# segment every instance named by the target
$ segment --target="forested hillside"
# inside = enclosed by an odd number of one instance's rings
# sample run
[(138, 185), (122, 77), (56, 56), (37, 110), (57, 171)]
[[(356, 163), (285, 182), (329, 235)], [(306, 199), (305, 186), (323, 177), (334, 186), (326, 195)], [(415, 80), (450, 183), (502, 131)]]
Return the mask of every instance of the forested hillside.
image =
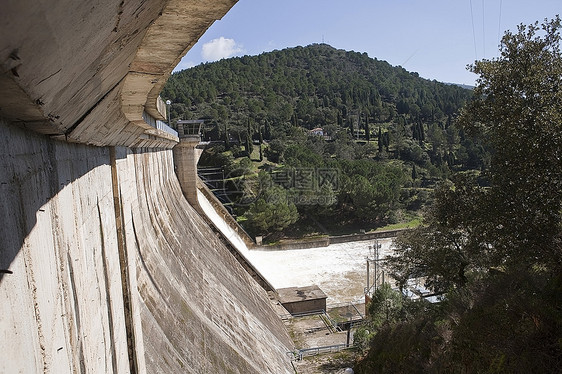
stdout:
[(369, 58), (366, 54), (337, 50), (325, 44), (292, 48), (263, 54), (223, 60), (176, 73), (170, 78), (162, 95), (173, 102), (172, 118), (206, 117), (213, 120), (244, 124), (247, 118), (257, 121), (269, 121), (276, 124), (274, 132), (284, 130), (296, 119), (296, 124), (308, 128), (337, 124), (344, 125), (344, 120), (359, 113), (369, 116), (370, 121), (391, 121), (400, 115), (406, 115), (416, 120), (428, 122), (445, 119), (456, 112), (470, 95), (470, 91), (451, 85), (420, 79), (416, 73), (410, 73), (400, 67), (393, 67), (384, 61)]
[(360, 53), (338, 50), (324, 44), (319, 44), (224, 60), (199, 66), (173, 74), (162, 93), (163, 97), (172, 101), (171, 110), (172, 124), (179, 119), (205, 119), (204, 139), (223, 142), (208, 148), (199, 165), (223, 166), (228, 177), (227, 191), (239, 191), (238, 195), (229, 194), (229, 199), (241, 221), (252, 234), (267, 234), (312, 222), (323, 231), (333, 232), (336, 226), (366, 229), (412, 219), (427, 200), (435, 183), (448, 177), (452, 170), (484, 170), (488, 159), (485, 149), (454, 126), (455, 115), (471, 96), (470, 90), (420, 78), (417, 74)]

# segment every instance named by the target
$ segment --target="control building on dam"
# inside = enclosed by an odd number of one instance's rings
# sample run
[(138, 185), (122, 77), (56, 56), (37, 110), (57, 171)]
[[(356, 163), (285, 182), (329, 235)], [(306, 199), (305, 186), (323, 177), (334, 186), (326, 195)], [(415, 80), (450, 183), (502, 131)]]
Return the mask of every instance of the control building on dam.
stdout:
[(271, 306), (264, 287), (196, 206), (187, 201), (184, 191), (189, 175), (180, 183), (174, 167), (179, 161), (193, 164), (193, 159), (177, 160), (190, 152), (177, 134), (164, 125), (166, 110), (158, 94), (174, 67), (211, 24), (220, 18), (235, 4), (236, 0), (5, 0), (0, 11), (0, 345), (0, 373), (293, 373), (287, 354), (293, 347), (288, 333)]

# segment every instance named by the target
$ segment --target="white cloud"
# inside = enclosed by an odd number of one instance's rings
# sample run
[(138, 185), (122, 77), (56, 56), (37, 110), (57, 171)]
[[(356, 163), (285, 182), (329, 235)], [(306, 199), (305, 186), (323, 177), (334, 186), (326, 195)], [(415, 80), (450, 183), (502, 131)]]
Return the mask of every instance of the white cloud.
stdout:
[(206, 43), (202, 46), (202, 56), (204, 60), (209, 61), (216, 61), (225, 58), (231, 57), (237, 54), (243, 53), (244, 51), (241, 45), (237, 44), (234, 39), (225, 38), (221, 36), (220, 38), (211, 40), (210, 42)]

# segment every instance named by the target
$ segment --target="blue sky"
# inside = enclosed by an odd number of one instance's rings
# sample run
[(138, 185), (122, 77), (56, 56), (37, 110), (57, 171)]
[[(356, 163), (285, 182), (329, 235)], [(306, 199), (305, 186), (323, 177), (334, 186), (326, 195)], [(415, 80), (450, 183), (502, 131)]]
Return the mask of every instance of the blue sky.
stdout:
[(506, 29), (515, 31), (519, 23), (527, 24), (553, 17), (557, 14), (562, 15), (562, 0), (338, 0), (241, 0), (220, 20), (214, 23), (182, 60), (175, 71), (203, 63), (234, 56), (254, 55), (273, 50), (324, 42), (336, 48), (368, 53), (369, 57), (374, 57), (419, 73), (422, 77), (439, 81), (466, 84), (474, 84), (476, 76), (466, 70), (466, 65), (478, 59), (496, 57), (500, 39)]

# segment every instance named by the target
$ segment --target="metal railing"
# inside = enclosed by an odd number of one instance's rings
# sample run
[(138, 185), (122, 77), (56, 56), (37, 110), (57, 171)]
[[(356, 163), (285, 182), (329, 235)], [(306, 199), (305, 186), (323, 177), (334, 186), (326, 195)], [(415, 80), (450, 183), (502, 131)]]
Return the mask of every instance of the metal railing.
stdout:
[(326, 309), (328, 310), (332, 310), (334, 309), (347, 307), (348, 308), (353, 308), (357, 314), (358, 315), (362, 318), (364, 318), (364, 316), (359, 310), (356, 305), (356, 302), (350, 302), (345, 302), (330, 304), (327, 305)]
[(145, 111), (143, 111), (142, 117), (145, 122), (152, 127), (177, 137), (179, 133), (170, 127), (164, 122), (163, 121), (157, 120), (148, 113)]
[(200, 142), (201, 130), (202, 125), (204, 122), (204, 120), (177, 120), (177, 127), (180, 138), (188, 137), (189, 138), (198, 138)]
[(321, 354), (332, 353), (340, 352), (344, 350), (351, 349), (353, 345), (343, 344), (339, 344), (337, 345), (323, 346), (310, 348), (300, 349), (288, 353), (286, 354), (294, 360), (298, 360), (300, 361), (306, 356), (312, 356)]
[(174, 136), (178, 137), (178, 133), (177, 131), (173, 129), (164, 122), (159, 120), (157, 120), (156, 123), (156, 128)]
[(326, 326), (326, 327), (331, 333), (340, 332), (343, 330), (340, 327), (338, 322), (333, 319), (323, 308), (319, 310), (311, 311), (302, 313), (288, 314), (280, 314), (279, 317), (283, 320), (287, 320), (291, 318), (300, 318), (310, 316), (319, 316)]

